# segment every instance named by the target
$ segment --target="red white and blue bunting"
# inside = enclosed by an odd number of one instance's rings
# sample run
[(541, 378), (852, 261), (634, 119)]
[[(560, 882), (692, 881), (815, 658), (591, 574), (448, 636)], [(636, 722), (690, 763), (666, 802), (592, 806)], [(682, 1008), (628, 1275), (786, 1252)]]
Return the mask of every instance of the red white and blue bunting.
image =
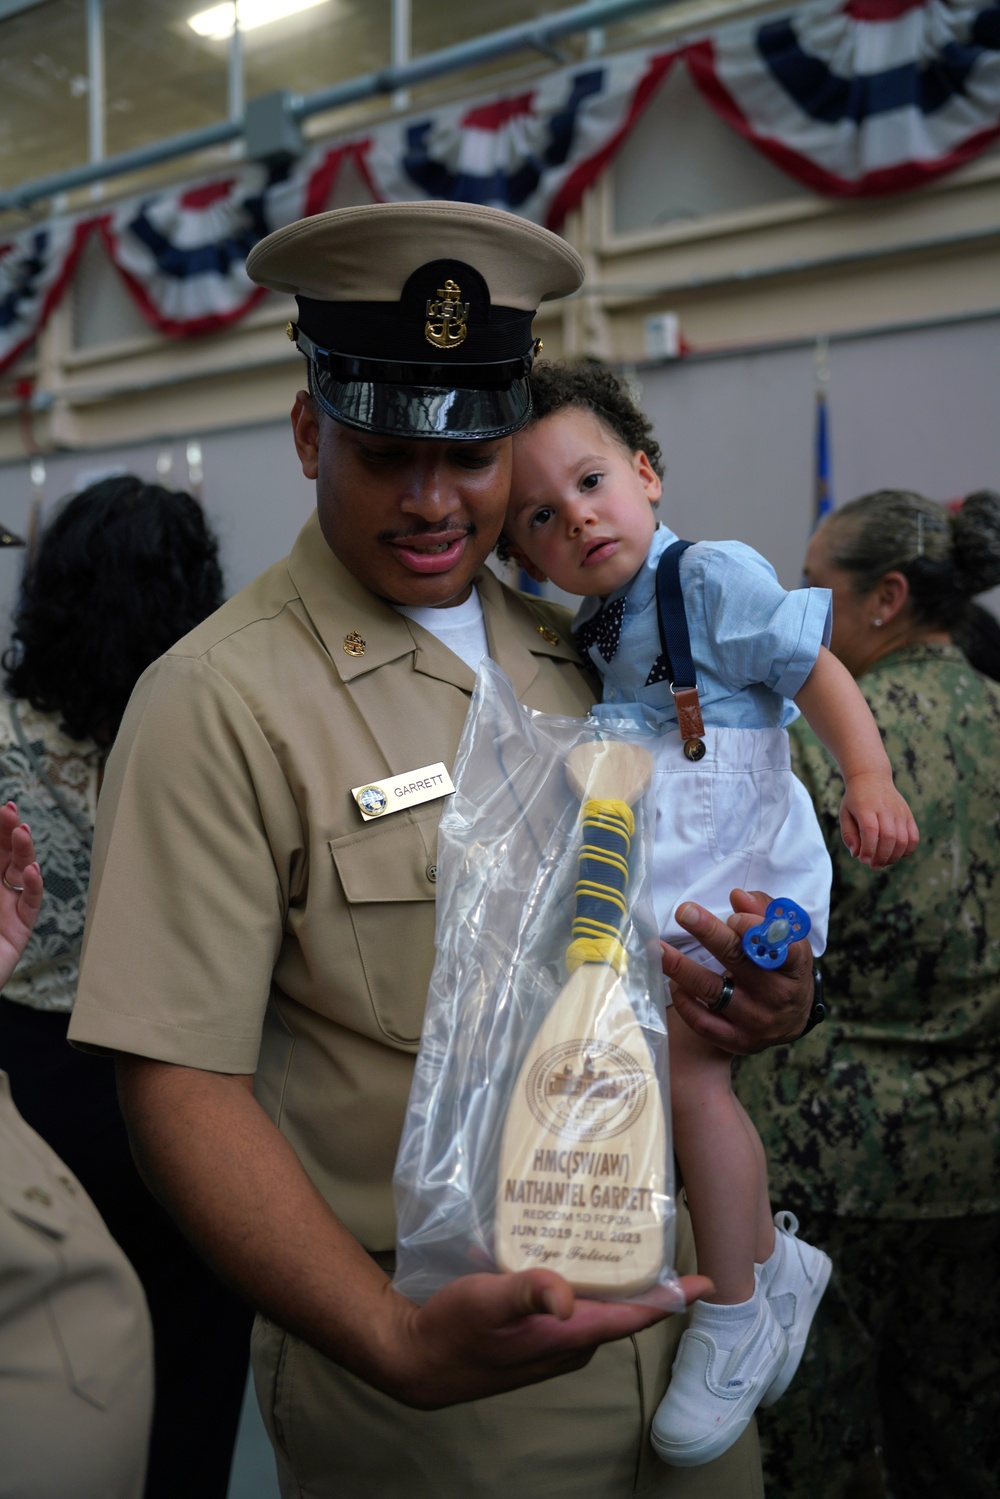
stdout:
[(556, 229), (611, 159), (678, 56), (632, 53), (555, 73), (522, 95), (503, 97), (475, 107), (455, 106), (390, 124), (374, 132), (367, 162), (379, 199), (386, 201), (432, 198), (471, 202), (502, 208)]
[(805, 6), (780, 19), (731, 26), (685, 50), (685, 61), (702, 94), (723, 119), (791, 175), (819, 193), (836, 196), (881, 195), (916, 186), (967, 161), (1000, 137), (1000, 7), (950, 0), (851, 0)]
[(183, 338), (214, 332), (245, 316), (267, 293), (249, 281), (245, 271), (246, 256), (257, 241), (276, 228), (325, 208), (344, 162), (352, 158), (365, 180), (364, 154), (369, 142), (363, 140), (314, 149), (290, 172), (276, 172), (257, 165), (241, 166), (226, 176), (120, 203), (112, 210), (32, 227), (0, 246), (0, 372), (11, 365), (35, 339), (71, 279), (84, 244), (93, 232), (100, 236), (109, 257), (146, 320), (165, 336)]
[(0, 243), (0, 370), (12, 364), (33, 341), (66, 288), (93, 224), (72, 221), (55, 220), (25, 230), (6, 243)]
[(96, 222), (109, 256), (147, 320), (168, 337), (189, 337), (217, 330), (246, 315), (268, 293), (248, 280), (244, 264), (251, 247), (273, 230), (324, 209), (343, 161), (363, 150), (365, 142), (312, 153), (292, 171), (246, 165), (225, 178), (119, 205), (114, 211)]
[(969, 160), (1000, 137), (1000, 5), (947, 0), (815, 0), (779, 18), (735, 24), (671, 52), (628, 53), (558, 71), (519, 95), (422, 113), (375, 128), (368, 136), (313, 149), (283, 174), (247, 164), (217, 178), (119, 203), (113, 209), (34, 227), (0, 245), (0, 372), (12, 364), (35, 338), (66, 288), (87, 237), (95, 231), (146, 320), (168, 337), (188, 337), (215, 331), (246, 315), (265, 294), (245, 277), (245, 257), (253, 244), (276, 227), (326, 208), (342, 166), (349, 158), (375, 200), (453, 199), (500, 206), (556, 229), (614, 155), (674, 65), (686, 65), (704, 98), (721, 117), (775, 163), (816, 192), (836, 196), (881, 195), (918, 185)]

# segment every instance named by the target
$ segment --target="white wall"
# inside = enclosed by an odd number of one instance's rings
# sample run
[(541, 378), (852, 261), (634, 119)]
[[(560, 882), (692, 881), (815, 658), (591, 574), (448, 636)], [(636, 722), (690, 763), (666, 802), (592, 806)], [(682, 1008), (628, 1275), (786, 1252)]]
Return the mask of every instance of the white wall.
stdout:
[[(638, 371), (644, 404), (653, 420), (668, 466), (661, 512), (678, 534), (691, 539), (737, 537), (769, 556), (785, 586), (796, 586), (812, 523), (814, 443), (814, 351), (811, 346), (680, 361)], [(829, 348), (830, 385), (828, 402), (832, 456), (832, 489), (837, 504), (879, 487), (910, 488), (943, 502), (980, 488), (1000, 489), (1000, 424), (996, 416), (996, 394), (1000, 381), (1000, 317), (973, 322), (834, 341)]]

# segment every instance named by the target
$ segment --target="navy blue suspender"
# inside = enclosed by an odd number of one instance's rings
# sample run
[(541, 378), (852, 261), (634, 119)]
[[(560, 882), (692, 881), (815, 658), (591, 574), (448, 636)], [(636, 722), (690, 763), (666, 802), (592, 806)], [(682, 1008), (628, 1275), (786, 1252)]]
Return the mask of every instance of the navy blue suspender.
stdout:
[(680, 558), (692, 543), (679, 539), (665, 550), (657, 566), (656, 587), (658, 621), (662, 648), (670, 666), (670, 685), (678, 715), (678, 724), (687, 758), (693, 761), (701, 759), (705, 753), (703, 737), (705, 731), (698, 698), (696, 675), (691, 654), (690, 637), (680, 581)]

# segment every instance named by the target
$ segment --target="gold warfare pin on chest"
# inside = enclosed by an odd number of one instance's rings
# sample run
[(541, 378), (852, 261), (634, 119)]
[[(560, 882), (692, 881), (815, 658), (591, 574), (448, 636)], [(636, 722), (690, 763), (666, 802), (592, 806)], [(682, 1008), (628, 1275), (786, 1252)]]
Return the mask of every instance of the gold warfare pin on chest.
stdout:
[(437, 288), (437, 299), (429, 298), (426, 303), (426, 319), (424, 333), (426, 340), (436, 348), (447, 350), (459, 347), (464, 341), (468, 333), (467, 321), (470, 303), (461, 301), (461, 288), (452, 278), (447, 278), (443, 287)]

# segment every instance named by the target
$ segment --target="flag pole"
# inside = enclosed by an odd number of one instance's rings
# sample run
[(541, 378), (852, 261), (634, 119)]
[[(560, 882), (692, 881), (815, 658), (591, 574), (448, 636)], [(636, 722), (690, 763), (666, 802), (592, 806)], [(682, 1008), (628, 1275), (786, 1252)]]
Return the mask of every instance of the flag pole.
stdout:
[(43, 459), (36, 454), (31, 460), (29, 471), (31, 490), (31, 497), (26, 532), (26, 540), (25, 571), (31, 567), (35, 559), (40, 537), (41, 521), (46, 479), (46, 469)]

